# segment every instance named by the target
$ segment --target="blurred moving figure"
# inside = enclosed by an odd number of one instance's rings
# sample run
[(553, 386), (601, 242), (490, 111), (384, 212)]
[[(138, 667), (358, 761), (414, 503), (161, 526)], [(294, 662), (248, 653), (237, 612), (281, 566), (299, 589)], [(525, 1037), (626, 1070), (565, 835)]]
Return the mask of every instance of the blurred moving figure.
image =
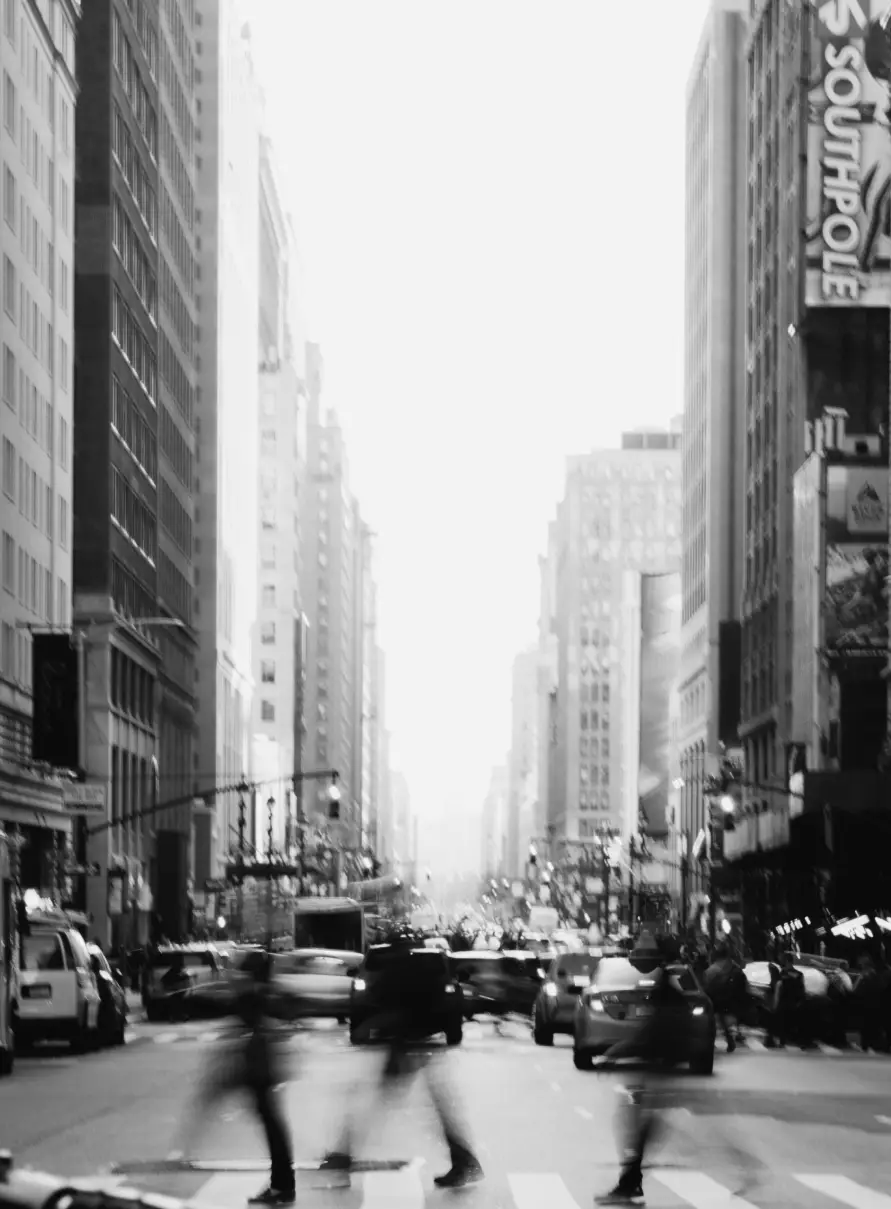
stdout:
[(649, 974), (653, 979), (652, 1014), (642, 1018), (640, 1026), (630, 1038), (615, 1045), (594, 1064), (600, 1070), (621, 1059), (637, 1059), (643, 1067), (632, 1072), (621, 1091), (618, 1127), (622, 1156), (619, 1180), (610, 1192), (595, 1197), (595, 1206), (643, 1205), (644, 1199), (642, 1173), (645, 1151), (659, 1130), (661, 1123), (654, 1080), (657, 1075), (667, 1076), (672, 1067), (682, 1059), (689, 1007), (685, 996), (673, 983), (665, 968), (672, 955), (656, 947), (649, 947), (632, 950), (630, 961), (644, 974)]
[(714, 1006), (718, 1022), (724, 1034), (728, 1052), (733, 1052), (738, 1044), (744, 1043), (741, 1025), (746, 1013), (747, 984), (742, 967), (733, 959), (729, 946), (720, 943), (714, 950), (712, 963), (704, 973), (704, 987)]
[(199, 1089), (196, 1101), (189, 1106), (187, 1120), (179, 1135), (186, 1139), (182, 1151), (175, 1152), (177, 1156), (190, 1153), (211, 1108), (225, 1095), (242, 1092), (247, 1094), (263, 1128), (271, 1161), (269, 1186), (250, 1199), (251, 1204), (277, 1206), (292, 1205), (295, 1199), (295, 1179), (291, 1140), (276, 1088), (283, 1082), (284, 1073), (278, 1060), (268, 1022), (270, 961), (266, 953), (259, 951), (249, 954), (240, 970), (241, 975), (235, 1004), (237, 1019), (231, 1043), (221, 1048)]
[[(477, 1182), (483, 1177), (483, 1171), (470, 1145), (467, 1132), (455, 1106), (455, 1094), (443, 1072), (442, 1055), (430, 1053), (430, 1017), (436, 1010), (437, 989), (431, 981), (418, 976), (418, 962), (412, 963), (413, 939), (404, 937), (394, 943), (379, 986), (375, 1015), (363, 1023), (369, 1038), (372, 1033), (383, 1034), (387, 1047), (378, 1090), (381, 1102), (385, 1104), (419, 1072), (423, 1071), (451, 1159), (450, 1170), (433, 1180), (438, 1187), (457, 1188)], [(329, 1154), (322, 1165), (324, 1170), (348, 1172), (352, 1166), (357, 1134), (356, 1122), (348, 1112), (337, 1148)], [(362, 1116), (369, 1122), (377, 1113), (366, 1111)]]

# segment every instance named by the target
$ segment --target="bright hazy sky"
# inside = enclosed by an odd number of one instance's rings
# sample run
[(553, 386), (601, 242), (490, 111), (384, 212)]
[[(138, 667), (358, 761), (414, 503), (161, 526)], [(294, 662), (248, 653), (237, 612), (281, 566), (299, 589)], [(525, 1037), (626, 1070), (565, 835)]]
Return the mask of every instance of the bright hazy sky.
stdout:
[(698, 0), (250, 0), (255, 53), (267, 102), (267, 118), (307, 273), (311, 333), (324, 347), (327, 399), (341, 415), (349, 445), (353, 487), (378, 538), (381, 630), (388, 661), (387, 714), (398, 762), (421, 812), (478, 814), (492, 765), (503, 760), (509, 741), (511, 661), (536, 636), (539, 558), (562, 486), (565, 455), (616, 443), (622, 427), (664, 422), (682, 409), (684, 87), (707, 5)]

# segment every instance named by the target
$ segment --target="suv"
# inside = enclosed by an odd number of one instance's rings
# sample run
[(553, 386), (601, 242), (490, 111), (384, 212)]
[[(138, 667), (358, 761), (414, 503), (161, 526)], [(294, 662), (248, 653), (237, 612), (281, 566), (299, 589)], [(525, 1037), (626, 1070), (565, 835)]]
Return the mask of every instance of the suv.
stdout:
[(375, 1027), (375, 1018), (387, 1011), (385, 999), (387, 975), (393, 974), (396, 963), (406, 963), (405, 969), (412, 986), (420, 991), (430, 1005), (429, 1014), (423, 1024), (423, 1036), (431, 1037), (443, 1032), (449, 1046), (459, 1045), (463, 1037), (463, 1001), (460, 988), (451, 968), (448, 953), (433, 949), (417, 948), (407, 950), (393, 945), (379, 945), (369, 949), (352, 983), (350, 998), (350, 1041), (359, 1045), (369, 1031), (380, 1034), (383, 1030)]
[(64, 922), (56, 924), (47, 921), (31, 921), (23, 941), (18, 1012), (15, 1024), (17, 1042), (24, 1044), (47, 1040), (67, 1040), (77, 1052), (98, 1044), (100, 996), (92, 969), (87, 945), (78, 931)]

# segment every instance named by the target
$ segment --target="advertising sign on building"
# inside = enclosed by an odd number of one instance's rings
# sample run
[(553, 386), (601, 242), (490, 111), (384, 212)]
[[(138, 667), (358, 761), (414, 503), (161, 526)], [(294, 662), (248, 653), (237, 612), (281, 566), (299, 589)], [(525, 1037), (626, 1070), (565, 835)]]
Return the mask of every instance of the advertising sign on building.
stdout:
[(793, 476), (793, 639), (792, 682), (793, 736), (805, 744), (811, 739), (817, 710), (817, 653), (822, 643), (820, 624), (821, 612), (823, 539), (821, 519), (823, 458), (812, 454)]
[(886, 655), (888, 642), (888, 601), (887, 596), (888, 544), (847, 543), (826, 546), (826, 589), (824, 607), (825, 641), (827, 650), (838, 655)]
[(891, 132), (886, 115), (891, 107), (887, 67), (891, 46), (880, 20), (887, 10), (887, 0), (837, 0), (813, 5), (811, 64), (807, 145), (806, 302), (809, 307), (888, 307), (891, 303), (891, 235), (888, 222), (888, 186), (891, 179)]
[(830, 465), (827, 469), (826, 494), (826, 541), (832, 545), (876, 539), (884, 543), (888, 538), (888, 515), (889, 471), (887, 465), (862, 466)]

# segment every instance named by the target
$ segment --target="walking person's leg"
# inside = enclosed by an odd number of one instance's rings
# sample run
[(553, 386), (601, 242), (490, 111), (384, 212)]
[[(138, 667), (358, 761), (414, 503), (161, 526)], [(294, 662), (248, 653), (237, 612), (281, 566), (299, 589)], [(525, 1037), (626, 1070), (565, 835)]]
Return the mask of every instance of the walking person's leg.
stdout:
[(450, 1159), (449, 1171), (433, 1179), (436, 1185), (442, 1187), (459, 1187), (479, 1181), (483, 1176), (482, 1167), (471, 1146), (468, 1128), (458, 1104), (455, 1089), (445, 1075), (444, 1062), (423, 1058), (423, 1062), (429, 1090), (449, 1151)]
[(260, 1085), (253, 1090), (254, 1106), (263, 1127), (270, 1158), (270, 1180), (268, 1188), (251, 1199), (251, 1204), (284, 1205), (293, 1203), (295, 1195), (295, 1177), (291, 1142), (279, 1099), (271, 1087)]

